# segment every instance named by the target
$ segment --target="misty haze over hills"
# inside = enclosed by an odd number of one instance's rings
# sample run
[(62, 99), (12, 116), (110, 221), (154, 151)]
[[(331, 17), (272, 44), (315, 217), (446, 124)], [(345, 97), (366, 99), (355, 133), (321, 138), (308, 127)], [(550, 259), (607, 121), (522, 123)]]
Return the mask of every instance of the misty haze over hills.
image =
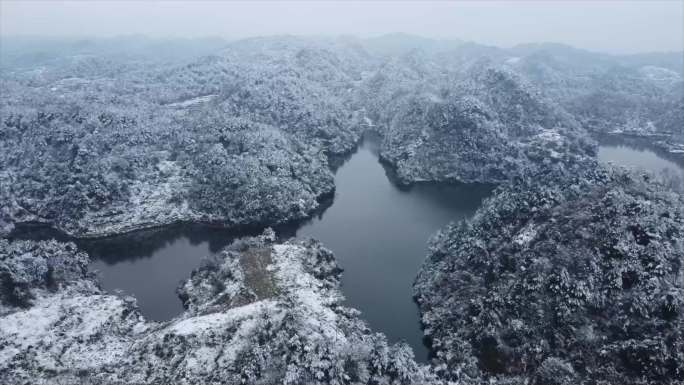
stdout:
[(64, 0), (46, 1), (5, 1), (0, 4), (0, 36), (70, 36), (111, 37), (125, 35), (143, 35), (155, 37), (197, 38), (216, 35), (231, 40), (259, 36), (295, 35), (302, 36), (335, 36), (350, 35), (366, 38), (401, 32), (437, 39), (470, 41), (508, 48), (522, 43), (557, 42), (594, 51), (614, 53), (631, 53), (661, 51), (681, 51), (684, 44), (681, 21), (684, 17), (684, 5), (678, 1), (594, 1), (578, 3), (574, 1), (448, 1), (332, 1), (316, 2), (306, 1), (266, 2), (236, 1), (224, 2), (208, 1), (138, 2), (100, 1), (96, 3)]
[[(56, 57), (88, 54), (107, 55), (130, 55), (169, 60), (196, 57), (213, 54), (227, 47), (230, 43), (241, 39), (231, 40), (218, 37), (192, 38), (154, 38), (141, 35), (127, 35), (109, 38), (25, 36), (3, 36), (0, 57), (6, 67), (16, 65), (24, 60), (35, 65), (35, 61), (55, 59)], [(319, 41), (344, 41), (357, 44), (378, 55), (399, 55), (414, 50), (423, 50), (429, 52), (444, 52), (455, 49), (479, 51), (483, 53), (499, 51), (515, 54), (528, 54), (538, 51), (553, 53), (571, 52), (579, 58), (604, 56), (607, 60), (619, 58), (625, 62), (657, 64), (676, 71), (681, 68), (684, 62), (682, 51), (660, 52), (647, 51), (633, 54), (602, 54), (572, 47), (565, 44), (549, 42), (519, 44), (509, 49), (500, 48), (456, 39), (434, 39), (403, 33), (393, 33), (371, 38), (358, 38), (350, 35), (326, 38), (312, 38)]]

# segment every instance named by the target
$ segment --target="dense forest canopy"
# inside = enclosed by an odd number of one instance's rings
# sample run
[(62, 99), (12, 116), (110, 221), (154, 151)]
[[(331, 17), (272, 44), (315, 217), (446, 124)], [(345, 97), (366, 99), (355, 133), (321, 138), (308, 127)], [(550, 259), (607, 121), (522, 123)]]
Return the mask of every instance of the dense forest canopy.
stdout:
[(401, 183), (423, 181), (500, 182), (540, 164), (563, 164), (594, 153), (591, 133), (620, 132), (659, 138), (661, 146), (675, 148), (682, 139), (682, 57), (676, 54), (617, 56), (598, 54), (559, 45), (525, 45), (506, 50), (467, 43), (417, 45), (411, 38), (402, 46), (395, 36), (368, 40), (356, 39), (253, 38), (234, 42), (215, 40), (163, 40), (127, 38), (46, 42), (17, 39), (3, 43), (0, 108), (2, 144), (2, 226), (7, 233), (16, 222), (44, 222), (75, 235), (100, 235), (178, 221), (218, 222), (233, 226), (253, 223), (275, 223), (304, 217), (317, 207), (316, 199), (333, 191), (327, 157), (350, 151), (366, 129), (376, 130), (384, 136), (382, 157), (396, 168)]
[[(595, 160), (599, 135), (638, 137), (676, 158), (684, 154), (684, 66), (682, 52), (611, 56), (557, 44), (531, 44), (500, 48), (459, 41), (440, 41), (401, 35), (369, 39), (278, 36), (239, 40), (122, 38), (76, 39), (1, 38), (0, 62), (0, 383), (175, 383), (468, 384), (681, 383), (684, 379), (683, 294), (684, 218), (680, 181), (604, 166)], [(482, 182), (500, 185), (471, 221), (451, 225), (438, 234), (414, 286), (434, 356), (430, 364), (417, 364), (407, 344), (389, 344), (384, 336), (369, 329), (356, 310), (344, 306), (334, 254), (316, 241), (282, 241), (268, 228), (260, 236), (242, 239), (209, 258), (177, 288), (186, 311), (169, 322), (151, 322), (141, 315), (134, 299), (106, 293), (87, 269), (90, 257), (70, 242), (14, 239), (24, 226), (41, 224), (74, 238), (100, 237), (179, 223), (209, 224), (229, 228), (266, 228), (311, 217), (335, 191), (333, 170), (370, 129), (381, 136), (380, 159), (395, 173), (397, 184)]]

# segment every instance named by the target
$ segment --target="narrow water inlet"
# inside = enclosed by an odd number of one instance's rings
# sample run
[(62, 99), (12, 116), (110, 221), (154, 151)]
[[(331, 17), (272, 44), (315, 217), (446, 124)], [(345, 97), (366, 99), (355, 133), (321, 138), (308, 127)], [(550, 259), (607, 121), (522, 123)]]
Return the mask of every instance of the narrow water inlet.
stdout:
[(629, 139), (625, 139), (617, 137), (602, 137), (598, 139), (600, 144), (597, 156), (599, 161), (632, 168), (644, 170), (658, 174), (664, 172), (684, 178), (684, 157), (677, 158), (655, 148), (646, 141), (633, 138)]
[(412, 347), (418, 361), (427, 361), (428, 351), (424, 343), (418, 308), (413, 299), (412, 285), (423, 261), (427, 255), (429, 238), (449, 222), (464, 219), (474, 214), (484, 198), (490, 194), (493, 187), (489, 185), (473, 184), (468, 185), (420, 184), (408, 189), (399, 189), (387, 175), (392, 173), (379, 162), (379, 137), (368, 135), (355, 154), (338, 170), (335, 177), (336, 193), (333, 204), (319, 218), (315, 218), (295, 232), (298, 238), (310, 237), (322, 241), (323, 245), (332, 250), (343, 270), (342, 287), (347, 305), (361, 311), (363, 319), (369, 323), (372, 330), (384, 333), (391, 342), (405, 341)]
[[(336, 193), (331, 205), (318, 216), (302, 224), (281, 229), (281, 236), (312, 237), (322, 241), (324, 246), (332, 250), (344, 272), (342, 276), (342, 289), (348, 306), (358, 309), (373, 331), (385, 333), (390, 342), (406, 341), (413, 349), (419, 362), (427, 360), (428, 350), (424, 344), (418, 310), (413, 300), (412, 284), (426, 255), (429, 237), (449, 222), (466, 218), (472, 215), (491, 192), (492, 186), (474, 185), (421, 184), (408, 189), (399, 189), (387, 175), (391, 175), (378, 160), (378, 137), (369, 136), (335, 173)], [(181, 281), (188, 278), (191, 270), (199, 266), (203, 257), (218, 251), (236, 238), (247, 234), (198, 226), (181, 226), (136, 232), (104, 240), (78, 242), (93, 258), (90, 269), (98, 271), (103, 288), (111, 292), (119, 291), (136, 297), (142, 313), (152, 320), (168, 320), (184, 311), (175, 290)], [(631, 147), (627, 143), (603, 143), (599, 150), (599, 160), (657, 171), (663, 168), (674, 168), (684, 175), (684, 168), (648, 149)]]
[[(336, 193), (331, 205), (316, 217), (302, 224), (281, 228), (281, 236), (303, 238), (314, 237), (332, 250), (344, 271), (342, 275), (342, 289), (348, 306), (358, 309), (373, 331), (385, 333), (390, 342), (406, 341), (413, 349), (419, 362), (427, 360), (428, 351), (424, 343), (417, 305), (413, 301), (412, 284), (427, 253), (428, 240), (437, 230), (452, 221), (471, 216), (493, 188), (486, 185), (418, 185), (408, 189), (399, 189), (388, 177), (389, 173), (378, 160), (379, 137), (368, 134), (355, 153), (335, 173)], [(85, 245), (93, 260), (90, 268), (99, 272), (101, 284), (106, 290), (122, 292), (136, 297), (141, 310), (151, 320), (167, 320), (183, 311), (181, 303), (175, 292), (179, 282), (187, 278), (191, 270), (199, 266), (203, 257), (219, 250), (238, 236), (225, 230), (193, 228), (152, 230), (149, 234), (136, 233)]]
[(103, 288), (111, 292), (121, 291), (125, 294), (135, 296), (141, 311), (147, 318), (158, 321), (168, 320), (185, 311), (176, 293), (179, 283), (189, 277), (192, 270), (200, 266), (201, 258), (217, 252), (242, 234), (204, 226), (179, 226), (138, 232), (96, 241), (78, 241), (80, 247), (90, 254), (92, 261), (88, 269), (98, 272), (99, 280)]

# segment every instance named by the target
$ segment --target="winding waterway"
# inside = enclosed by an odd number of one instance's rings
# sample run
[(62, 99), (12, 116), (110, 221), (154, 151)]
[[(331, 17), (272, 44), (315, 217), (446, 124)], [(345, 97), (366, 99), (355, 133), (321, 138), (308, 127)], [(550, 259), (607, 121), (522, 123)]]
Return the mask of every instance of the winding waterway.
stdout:
[(412, 298), (412, 284), (427, 253), (428, 239), (439, 229), (451, 221), (464, 219), (475, 213), (483, 198), (491, 193), (492, 187), (483, 185), (418, 185), (408, 190), (399, 189), (387, 176), (386, 171), (378, 161), (378, 141), (373, 137), (364, 141), (356, 153), (337, 171), (335, 181), (337, 190), (333, 205), (324, 212), (322, 216), (301, 227), (296, 233), (297, 237), (312, 237), (320, 240), (333, 251), (344, 272), (342, 280), (343, 291), (348, 305), (361, 310), (362, 316), (374, 330), (384, 332), (392, 342), (404, 340), (412, 347), (418, 360), (427, 360), (428, 352), (423, 342), (423, 336), (417, 307)]
[[(412, 283), (426, 255), (429, 237), (449, 222), (470, 217), (477, 209), (483, 199), (491, 193), (492, 187), (484, 185), (453, 185), (421, 184), (408, 189), (400, 189), (392, 182), (391, 175), (378, 160), (378, 137), (368, 135), (356, 151), (344, 162), (335, 175), (336, 192), (334, 198), (321, 213), (307, 222), (278, 229), (279, 237), (316, 238), (333, 251), (343, 271), (342, 286), (347, 305), (358, 309), (374, 331), (385, 333), (390, 342), (405, 341), (413, 348), (417, 360), (426, 361), (429, 351), (424, 343), (417, 307), (412, 299)], [(218, 251), (238, 237), (248, 234), (201, 226), (173, 226), (155, 230), (143, 231), (103, 240), (76, 242), (92, 256), (90, 269), (97, 272), (105, 290), (136, 296), (142, 314), (153, 320), (168, 320), (184, 311), (175, 290), (205, 256)], [(684, 162), (669, 159), (649, 146), (614, 138), (603, 138), (597, 156), (602, 162), (645, 169), (656, 173), (666, 170), (684, 177)], [(48, 234), (38, 238), (55, 236)]]
[[(374, 331), (386, 333), (390, 342), (405, 341), (413, 348), (418, 360), (427, 361), (428, 351), (424, 344), (418, 311), (412, 296), (412, 284), (426, 255), (429, 237), (451, 221), (470, 217), (493, 188), (483, 185), (419, 185), (407, 190), (398, 188), (391, 180), (388, 173), (378, 160), (378, 137), (368, 136), (353, 155), (337, 170), (335, 175), (336, 193), (331, 205), (314, 219), (296, 226), (280, 229), (280, 236), (314, 237), (334, 252), (339, 264), (343, 268), (342, 285), (347, 305), (358, 309)], [(174, 292), (180, 281), (188, 277), (192, 269), (198, 267), (202, 258), (231, 242), (238, 235), (216, 229), (180, 227), (147, 232), (83, 245), (93, 258), (90, 269), (98, 272), (104, 289), (136, 296), (143, 315), (155, 320), (167, 320), (182, 312), (181, 302)]]

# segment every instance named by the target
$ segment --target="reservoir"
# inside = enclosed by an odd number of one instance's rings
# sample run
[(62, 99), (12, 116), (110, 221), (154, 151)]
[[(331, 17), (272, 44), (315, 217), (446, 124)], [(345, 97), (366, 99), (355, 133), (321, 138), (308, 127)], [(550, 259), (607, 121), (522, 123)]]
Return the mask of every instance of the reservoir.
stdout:
[[(361, 311), (361, 318), (368, 322), (372, 330), (386, 334), (390, 342), (406, 341), (413, 349), (417, 360), (424, 361), (428, 359), (428, 350), (424, 343), (417, 307), (413, 300), (412, 284), (426, 255), (430, 236), (451, 221), (469, 218), (477, 209), (483, 199), (491, 193), (492, 187), (483, 185), (447, 185), (421, 184), (402, 190), (392, 182), (388, 172), (378, 160), (379, 139), (369, 134), (356, 151), (335, 173), (336, 193), (331, 205), (308, 222), (279, 230), (280, 237), (316, 238), (334, 253), (342, 269), (342, 291), (346, 298), (345, 304)], [(191, 229), (179, 227), (134, 234), (84, 245), (93, 259), (90, 270), (97, 270), (103, 287), (109, 291), (135, 296), (143, 314), (154, 320), (169, 320), (184, 310), (175, 291), (180, 281), (188, 278), (192, 270), (199, 266), (202, 258), (219, 250), (238, 236), (225, 230), (205, 228)]]
[(353, 156), (337, 171), (335, 179), (337, 192), (333, 204), (319, 217), (301, 227), (296, 233), (297, 237), (311, 237), (321, 240), (326, 247), (332, 250), (344, 271), (342, 277), (343, 292), (347, 300), (346, 304), (361, 311), (363, 319), (367, 321), (373, 330), (385, 333), (391, 342), (405, 340), (413, 349), (417, 360), (426, 361), (429, 352), (424, 344), (417, 306), (413, 301), (412, 284), (427, 253), (428, 242), (431, 236), (450, 222), (468, 218), (474, 214), (484, 198), (491, 193), (492, 187), (483, 185), (446, 185), (424, 184), (414, 186), (408, 190), (397, 188), (378, 161), (378, 139), (368, 137)]
[(625, 167), (649, 171), (658, 174), (665, 173), (678, 176), (684, 179), (684, 157), (680, 159), (650, 146), (645, 141), (637, 139), (624, 139), (616, 137), (602, 137), (598, 140), (600, 144), (598, 154), (599, 161)]
[[(345, 160), (335, 174), (336, 194), (313, 219), (297, 224), (277, 228), (279, 238), (316, 238), (334, 253), (339, 265), (343, 268), (342, 287), (346, 305), (358, 309), (373, 331), (385, 333), (390, 342), (405, 341), (412, 347), (418, 361), (428, 360), (428, 349), (424, 342), (418, 311), (412, 296), (412, 284), (427, 253), (429, 238), (448, 223), (470, 218), (492, 190), (492, 186), (472, 184), (419, 184), (409, 188), (399, 188), (392, 180), (392, 173), (379, 162), (379, 138), (368, 134), (356, 151)], [(111, 292), (135, 296), (142, 313), (150, 319), (160, 321), (168, 320), (183, 312), (182, 304), (175, 291), (181, 281), (186, 280), (205, 256), (217, 252), (240, 236), (255, 235), (202, 226), (171, 226), (162, 229), (148, 230), (96, 241), (82, 240), (77, 242), (92, 258), (90, 269), (98, 272), (102, 287)], [(684, 164), (638, 141), (615, 138), (602, 138), (597, 157), (601, 162), (658, 172), (664, 171), (684, 178)]]
[[(379, 138), (370, 134), (337, 170), (335, 176), (336, 194), (314, 218), (302, 223), (277, 228), (279, 238), (316, 238), (333, 251), (339, 264), (344, 270), (342, 277), (342, 291), (346, 298), (345, 304), (361, 311), (361, 316), (374, 331), (384, 333), (391, 342), (405, 341), (412, 347), (418, 361), (428, 360), (428, 349), (424, 342), (418, 311), (412, 296), (412, 284), (427, 253), (429, 238), (449, 222), (466, 219), (474, 214), (484, 198), (491, 194), (492, 186), (472, 184), (419, 184), (407, 189), (398, 187), (392, 180), (392, 173), (379, 162)], [(90, 269), (98, 272), (102, 287), (111, 292), (135, 296), (142, 313), (150, 319), (160, 321), (168, 320), (183, 312), (182, 304), (175, 291), (181, 281), (186, 280), (205, 256), (217, 252), (240, 236), (255, 235), (202, 226), (171, 226), (162, 229), (148, 230), (96, 241), (82, 240), (77, 242), (92, 258)], [(600, 140), (598, 157), (601, 162), (659, 172), (664, 171), (684, 177), (684, 167), (681, 162), (638, 142), (609, 138)]]

